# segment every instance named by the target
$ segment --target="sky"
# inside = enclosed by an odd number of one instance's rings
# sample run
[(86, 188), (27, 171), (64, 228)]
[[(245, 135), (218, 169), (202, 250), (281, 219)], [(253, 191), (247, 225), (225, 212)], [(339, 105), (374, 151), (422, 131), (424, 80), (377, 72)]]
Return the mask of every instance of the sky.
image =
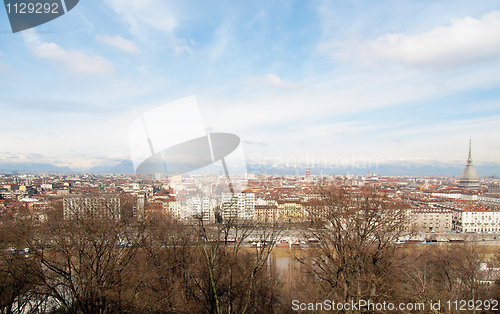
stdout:
[[(140, 116), (164, 104), (195, 96), (206, 130), (238, 134), (247, 161), (279, 163), (344, 163), (375, 160), (379, 163), (403, 162), (436, 165), (465, 164), (470, 138), (475, 165), (500, 163), (500, 1), (171, 1), (149, 0), (82, 0), (72, 11), (50, 22), (22, 32), (12, 33), (6, 12), (0, 7), (0, 162), (41, 162), (81, 169), (102, 165), (114, 165), (130, 158), (128, 127)], [(173, 136), (182, 130), (173, 130), (166, 136)]]

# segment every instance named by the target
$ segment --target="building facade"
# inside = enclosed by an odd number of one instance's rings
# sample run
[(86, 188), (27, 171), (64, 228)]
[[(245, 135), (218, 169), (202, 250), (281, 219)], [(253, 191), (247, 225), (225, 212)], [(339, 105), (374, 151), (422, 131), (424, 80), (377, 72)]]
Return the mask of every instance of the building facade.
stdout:
[(255, 211), (256, 199), (254, 193), (224, 193), (222, 199), (222, 218), (226, 220), (232, 219), (243, 220), (253, 220)]
[(63, 198), (63, 218), (69, 220), (73, 219), (96, 218), (112, 218), (117, 220), (121, 218), (120, 207), (120, 199), (119, 195), (107, 194), (100, 195), (68, 195)]
[(468, 210), (452, 209), (453, 217), (453, 226), (455, 230), (462, 232), (472, 232), (476, 233), (489, 232), (493, 232), (495, 233), (500, 232), (500, 211), (496, 210)]
[(192, 197), (187, 200), (186, 205), (188, 208), (188, 213), (190, 213), (190, 219), (201, 219), (202, 221), (211, 223), (215, 222), (215, 211), (217, 204), (217, 199), (206, 196), (201, 197)]
[(453, 215), (452, 211), (448, 209), (434, 208), (418, 208), (410, 210), (411, 220), (411, 230), (415, 231), (424, 232), (448, 232), (452, 230), (453, 226)]
[(304, 211), (300, 202), (293, 202), (280, 200), (276, 200), (276, 205), (278, 213), (278, 221), (288, 223), (294, 223), (302, 221), (304, 217)]

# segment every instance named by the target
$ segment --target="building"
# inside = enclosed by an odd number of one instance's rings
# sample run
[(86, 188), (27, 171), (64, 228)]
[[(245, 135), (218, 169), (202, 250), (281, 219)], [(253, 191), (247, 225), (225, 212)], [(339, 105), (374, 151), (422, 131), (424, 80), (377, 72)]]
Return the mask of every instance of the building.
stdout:
[(137, 219), (141, 219), (143, 217), (145, 206), (145, 201), (146, 197), (145, 194), (138, 193), (134, 195), (136, 195), (137, 199), (135, 206), (133, 208), (133, 217)]
[(276, 223), (278, 220), (278, 216), (277, 209), (276, 205), (270, 205), (265, 204), (261, 205), (257, 205), (255, 206), (254, 217), (254, 221), (258, 223)]
[(301, 202), (288, 201), (284, 200), (277, 200), (276, 205), (278, 214), (278, 218), (279, 222), (294, 223), (302, 221), (304, 216), (304, 213)]
[(140, 219), (144, 218), (145, 204), (145, 195), (141, 193), (124, 193), (120, 195), (120, 204), (121, 210), (120, 214), (122, 219)]
[(500, 184), (496, 183), (489, 183), (487, 189), (487, 193), (490, 195), (496, 196), (500, 196)]
[(459, 187), (470, 188), (475, 188), (479, 187), (479, 178), (477, 173), (473, 166), (472, 162), (471, 153), (471, 140), (469, 143), (469, 153), (467, 161), (467, 164), (461, 175), (459, 183)]
[(254, 193), (249, 193), (243, 192), (241, 193), (227, 193), (223, 194), (222, 201), (222, 218), (226, 220), (230, 219), (235, 218), (239, 220), (254, 220), (255, 205), (256, 201)]
[(181, 210), (182, 206), (181, 202), (177, 199), (173, 200), (169, 200), (168, 203), (168, 213), (169, 217), (176, 219), (180, 219), (181, 217)]
[(496, 210), (487, 210), (481, 209), (473, 210), (451, 209), (453, 213), (453, 225), (455, 229), (461, 232), (480, 232), (500, 232), (500, 211)]
[(411, 210), (411, 228), (413, 231), (428, 232), (448, 232), (452, 230), (453, 224), (453, 216), (452, 211), (448, 209), (427, 207), (429, 208), (415, 208)]
[(211, 223), (215, 222), (215, 209), (217, 205), (217, 199), (206, 196), (201, 197), (192, 197), (187, 200), (186, 205), (188, 207), (188, 211), (191, 215), (187, 218), (192, 218), (201, 219), (202, 221)]
[(119, 195), (109, 194), (101, 194), (99, 195), (68, 195), (63, 198), (63, 215), (64, 219), (78, 219), (96, 217), (119, 219), (121, 218), (120, 209), (120, 199)]

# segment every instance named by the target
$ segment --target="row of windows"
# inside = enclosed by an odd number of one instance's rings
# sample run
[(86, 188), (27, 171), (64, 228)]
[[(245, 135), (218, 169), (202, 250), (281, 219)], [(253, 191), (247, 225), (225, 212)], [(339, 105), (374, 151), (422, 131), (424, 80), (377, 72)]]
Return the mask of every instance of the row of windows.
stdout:
[(500, 228), (465, 228), (465, 232), (500, 232)]

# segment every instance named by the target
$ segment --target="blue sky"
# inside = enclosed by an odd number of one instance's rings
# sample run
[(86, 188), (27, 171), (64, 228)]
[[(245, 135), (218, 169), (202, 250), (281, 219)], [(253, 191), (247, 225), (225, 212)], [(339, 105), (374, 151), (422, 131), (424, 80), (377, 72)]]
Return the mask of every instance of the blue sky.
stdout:
[(468, 142), (472, 137), (475, 164), (500, 163), (500, 5), (497, 1), (227, 1), (81, 0), (75, 8), (60, 18), (30, 30), (12, 34), (5, 10), (0, 9), (0, 162), (46, 162), (78, 168), (115, 164), (130, 157), (127, 128), (139, 115), (165, 103), (195, 95), (207, 128), (240, 135), (248, 161), (300, 161), (371, 159), (383, 163), (404, 161), (428, 164), (463, 164), (467, 158)]

